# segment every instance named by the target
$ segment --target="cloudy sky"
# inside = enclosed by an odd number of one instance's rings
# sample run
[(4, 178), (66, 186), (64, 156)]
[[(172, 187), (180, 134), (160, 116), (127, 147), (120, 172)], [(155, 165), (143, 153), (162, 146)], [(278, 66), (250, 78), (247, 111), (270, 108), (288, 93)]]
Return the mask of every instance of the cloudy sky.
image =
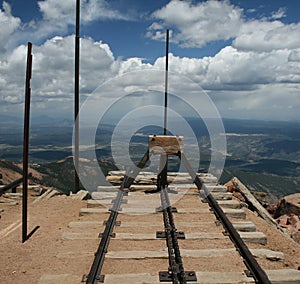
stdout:
[[(246, 0), (218, 1), (110, 0), (81, 0), (81, 78), (80, 85), (82, 102), (100, 85), (106, 81), (131, 71), (164, 69), (165, 37), (165, 29), (171, 29), (169, 64), (169, 70), (198, 84), (211, 98), (224, 118), (242, 118), (276, 120), (300, 120), (300, 23), (299, 18), (300, 4), (299, 0)], [(0, 113), (10, 115), (23, 115), (24, 89), (27, 41), (31, 41), (33, 45), (32, 114), (55, 116), (73, 119), (74, 67), (75, 0), (7, 0), (0, 3)], [(135, 72), (137, 82), (140, 82), (139, 72)]]

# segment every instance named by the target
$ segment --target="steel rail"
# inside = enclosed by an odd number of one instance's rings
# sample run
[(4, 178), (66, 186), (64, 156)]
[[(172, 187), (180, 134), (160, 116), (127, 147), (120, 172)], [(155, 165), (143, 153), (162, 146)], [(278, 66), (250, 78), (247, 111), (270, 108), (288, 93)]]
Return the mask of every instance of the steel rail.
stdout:
[(95, 284), (101, 281), (103, 282), (104, 279), (101, 279), (105, 276), (101, 276), (101, 272), (108, 247), (113, 231), (124, 194), (125, 190), (129, 188), (142, 168), (143, 168), (148, 161), (150, 157), (149, 151), (147, 151), (142, 158), (137, 166), (137, 168), (129, 173), (125, 174), (124, 178), (112, 207), (110, 210), (111, 212), (108, 220), (107, 220), (105, 229), (102, 235), (100, 243), (96, 253), (95, 252), (95, 257), (93, 262), (89, 274), (87, 275), (86, 284)]
[(222, 209), (209, 191), (194, 171), (183, 153), (182, 152), (179, 156), (184, 165), (191, 176), (199, 191), (203, 190), (206, 198), (210, 206), (213, 210), (218, 220), (220, 220), (224, 228), (229, 235), (230, 238), (236, 247), (243, 259), (245, 264), (250, 272), (249, 276), (253, 277), (256, 283), (261, 284), (271, 284), (271, 283), (266, 273), (258, 263), (249, 249)]
[(121, 188), (118, 192), (118, 194), (112, 208), (110, 209), (111, 211), (109, 218), (107, 221), (105, 229), (101, 239), (101, 241), (97, 251), (92, 265), (89, 273), (87, 279), (86, 283), (90, 284), (94, 284), (99, 282), (100, 280), (101, 275), (100, 275), (103, 265), (105, 257), (105, 256), (113, 231), (122, 199), (124, 194), (124, 190)]

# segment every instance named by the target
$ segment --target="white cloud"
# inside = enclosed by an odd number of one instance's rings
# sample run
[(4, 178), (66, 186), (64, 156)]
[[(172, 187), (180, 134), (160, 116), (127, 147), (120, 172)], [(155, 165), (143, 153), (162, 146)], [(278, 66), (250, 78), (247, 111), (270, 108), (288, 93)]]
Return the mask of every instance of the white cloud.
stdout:
[[(184, 58), (170, 54), (169, 59), (170, 71), (187, 77), (209, 92), (222, 114), (229, 117), (259, 118), (278, 119), (277, 111), (283, 116), (294, 118), (299, 111), (300, 67), (296, 59), (297, 51), (292, 53), (288, 50), (274, 50), (270, 52), (254, 52), (244, 51), (228, 46), (214, 56), (201, 58)], [(72, 113), (74, 87), (74, 35), (65, 37), (55, 37), (38, 46), (33, 46), (32, 112), (49, 111), (59, 113)], [(104, 82), (123, 73), (145, 69), (154, 70), (164, 70), (165, 64), (164, 57), (158, 58), (153, 65), (144, 63), (142, 58), (131, 58), (124, 60), (115, 58), (108, 45), (102, 42), (97, 42), (90, 38), (83, 38), (81, 42), (80, 86), (81, 98), (85, 98)], [(24, 99), (24, 88), (26, 52), (26, 47), (22, 45), (12, 51), (9, 57), (0, 61), (0, 98), (2, 109), (12, 106), (20, 108)], [(132, 82), (123, 82), (126, 86), (113, 86), (117, 89), (125, 87), (134, 90), (139, 87), (150, 82), (158, 82), (157, 88), (164, 90), (164, 78), (140, 78), (138, 72), (131, 75)], [(188, 90), (196, 85), (178, 87), (183, 95)], [(115, 90), (110, 90), (113, 94)]]
[(17, 17), (12, 16), (11, 12), (11, 8), (9, 4), (7, 2), (3, 1), (2, 9), (0, 11), (0, 27), (1, 25), (0, 34), (0, 53), (2, 53), (6, 52), (7, 45), (11, 35), (19, 28), (21, 24), (21, 20)]
[(243, 13), (242, 9), (233, 5), (228, 1), (218, 1), (212, 0), (194, 4), (190, 1), (171, 0), (167, 5), (153, 13), (154, 22), (149, 27), (146, 36), (156, 40), (164, 40), (166, 27), (172, 29), (173, 33), (171, 40), (183, 47), (202, 47), (211, 42), (218, 41), (233, 40), (233, 46), (238, 49), (261, 52), (271, 51), (275, 49), (291, 49), (300, 48), (300, 23), (285, 24), (278, 20), (286, 16), (286, 12), (285, 8), (281, 8), (277, 11), (273, 12), (270, 17), (258, 20), (247, 20)]
[[(72, 108), (69, 102), (73, 99), (74, 87), (74, 36), (60, 37), (57, 36), (47, 41), (40, 46), (33, 46), (33, 74), (31, 82), (32, 90), (32, 104), (43, 105), (50, 103), (56, 102), (57, 107), (56, 112), (63, 109), (67, 104), (69, 112)], [(81, 59), (80, 63), (81, 75), (80, 81), (82, 98), (89, 94), (102, 83), (110, 78), (114, 77), (118, 71), (117, 62), (114, 58), (109, 46), (101, 42), (96, 42), (89, 38), (85, 38), (81, 40)], [(13, 52), (5, 59), (0, 60), (0, 104), (6, 108), (10, 105), (15, 104), (21, 105), (24, 100), (24, 90), (27, 46), (21, 45), (13, 50)]]
[[(285, 24), (277, 20), (245, 20), (241, 9), (232, 5), (227, 1), (210, 1), (197, 4), (187, 1), (174, 0), (153, 14), (157, 20), (148, 28), (148, 36), (158, 39), (164, 39), (166, 26), (172, 28), (172, 40), (186, 46), (202, 46), (213, 40), (233, 38), (232, 46), (227, 46), (213, 56), (198, 58), (179, 57), (173, 54), (169, 55), (169, 70), (193, 80), (210, 94), (224, 116), (232, 117), (278, 119), (293, 118), (297, 119), (300, 109), (299, 93), (300, 89), (300, 44), (299, 40), (300, 24)], [(74, 1), (47, 0), (39, 2), (44, 17), (41, 22), (31, 22), (32, 36), (40, 39), (54, 33), (53, 37), (33, 47), (32, 107), (34, 112), (40, 111), (62, 113), (72, 113), (74, 87), (74, 36), (62, 36), (68, 25), (73, 25), (74, 15)], [(80, 84), (81, 98), (85, 98), (104, 82), (116, 76), (129, 72), (146, 69), (152, 70), (165, 68), (165, 57), (158, 58), (153, 64), (145, 63), (142, 58), (134, 57), (125, 60), (115, 57), (108, 44), (88, 38), (81, 38)], [(2, 111), (9, 110), (12, 106), (22, 112), (22, 104), (24, 100), (24, 88), (26, 57), (26, 46), (20, 44), (4, 57), (0, 58), (0, 102)], [(8, 4), (4, 4), (4, 11), (0, 13), (0, 19), (7, 19), (7, 31), (0, 30), (1, 39), (14, 37), (22, 24), (19, 19), (12, 16)], [(96, 19), (105, 19), (96, 10), (103, 5), (108, 9), (105, 1), (83, 1), (83, 10), (87, 9), (83, 21), (87, 23)], [(138, 90), (141, 85), (152, 82), (159, 82), (158, 87), (164, 90), (164, 76), (159, 81), (155, 78), (141, 78), (133, 72), (130, 82), (123, 82), (128, 90)], [(194, 88), (192, 83), (191, 86), (180, 86), (183, 95), (188, 88)], [(115, 17), (106, 10), (108, 17)], [(115, 86), (121, 90), (125, 86)], [(29, 30), (27, 25), (24, 37)], [(113, 88), (110, 95), (115, 92)]]
[(272, 13), (271, 18), (272, 19), (276, 20), (286, 17), (286, 9), (284, 7), (280, 7), (278, 11)]
[(171, 28), (174, 32), (172, 39), (174, 41), (185, 47), (201, 47), (212, 41), (221, 40), (227, 40), (236, 36), (242, 23), (242, 9), (239, 8), (232, 5), (227, 1), (217, 1), (213, 0), (196, 4), (193, 4), (189, 1), (172, 0), (167, 5), (153, 13), (153, 18), (159, 21), (150, 26), (147, 33), (148, 37), (152, 36), (156, 39), (161, 39), (162, 28)]
[(289, 58), (288, 58), (290, 62), (300, 62), (300, 49), (296, 49), (298, 50), (292, 50), (290, 53)]
[[(51, 22), (58, 24), (72, 24), (74, 23), (75, 15), (75, 7), (76, 1), (72, 0), (66, 0), (62, 1), (58, 0), (45, 0), (43, 1), (39, 1), (38, 4), (45, 20)], [(124, 15), (119, 11), (110, 8), (108, 2), (104, 0), (82, 0), (81, 3), (81, 19), (84, 23), (88, 23), (97, 20), (109, 20), (107, 19), (116, 20), (129, 20), (128, 16)]]
[(239, 34), (233, 42), (233, 46), (239, 49), (246, 50), (253, 50), (259, 52), (264, 52), (271, 51), (277, 49), (292, 49), (300, 47), (300, 40), (299, 36), (300, 28), (300, 23), (286, 25), (279, 21), (268, 22), (255, 20), (250, 22), (245, 23), (241, 28)]
[[(38, 4), (42, 18), (40, 19), (33, 19), (27, 23), (22, 23), (20, 19), (12, 16), (10, 6), (5, 2), (3, 2), (4, 11), (0, 11), (0, 22), (1, 26), (0, 35), (0, 53), (8, 40), (8, 49), (12, 49), (20, 45), (25, 43), (29, 40), (39, 44), (50, 38), (58, 35), (61, 36), (69, 35), (71, 26), (73, 31), (73, 26), (75, 25), (76, 1), (72, 0), (66, 0), (62, 1), (58, 0), (45, 0), (43, 1), (38, 1)], [(81, 26), (86, 25), (98, 20), (102, 21), (111, 20), (131, 20), (130, 17), (117, 10), (111, 8), (108, 1), (103, 0), (81, 0), (81, 15), (80, 13)]]

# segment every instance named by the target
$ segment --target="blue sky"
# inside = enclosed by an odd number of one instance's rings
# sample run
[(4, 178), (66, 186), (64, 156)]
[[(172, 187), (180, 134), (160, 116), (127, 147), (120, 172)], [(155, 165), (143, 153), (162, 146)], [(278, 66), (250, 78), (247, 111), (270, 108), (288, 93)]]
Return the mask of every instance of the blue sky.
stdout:
[[(222, 117), (276, 120), (299, 120), (300, 102), (300, 24), (299, 20), (300, 2), (296, 0), (269, 0), (194, 1), (110, 0), (82, 0), (81, 39), (81, 93), (82, 101), (101, 84), (110, 79), (128, 72), (146, 69), (164, 69), (165, 29), (171, 29), (170, 58), (170, 70), (189, 78), (201, 86), (215, 103)], [(75, 0), (48, 0), (34, 1), (9, 0), (1, 1), (0, 22), (1, 27), (0, 36), (0, 113), (11, 114), (12, 109), (19, 109), (18, 113), (22, 113), (23, 103), (26, 46), (27, 41), (32, 41), (34, 58), (32, 89), (33, 114), (46, 114), (51, 116), (72, 117), (73, 81), (74, 14)]]

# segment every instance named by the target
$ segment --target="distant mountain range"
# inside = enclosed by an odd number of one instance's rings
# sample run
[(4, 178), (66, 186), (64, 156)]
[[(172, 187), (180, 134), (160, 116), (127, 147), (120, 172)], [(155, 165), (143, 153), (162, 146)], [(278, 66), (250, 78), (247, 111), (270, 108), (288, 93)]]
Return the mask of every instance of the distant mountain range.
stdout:
[[(226, 131), (227, 149), (228, 154), (226, 158), (225, 169), (221, 178), (221, 182), (227, 182), (232, 176), (236, 176), (253, 190), (266, 192), (277, 196), (281, 196), (300, 191), (300, 122), (279, 122), (224, 119), (223, 123)], [(48, 117), (40, 117), (31, 123), (30, 148), (30, 162), (40, 164), (45, 172), (48, 167), (52, 171), (59, 168), (55, 162), (71, 155), (72, 137), (73, 126), (72, 121), (55, 119)], [(0, 159), (15, 161), (22, 161), (22, 120), (0, 115)], [(111, 141), (114, 125), (102, 124), (95, 138), (97, 158), (105, 164), (106, 169), (115, 168), (111, 152)], [(207, 170), (210, 160), (210, 141), (206, 127), (202, 120), (193, 118), (186, 119), (197, 137), (201, 156), (200, 167), (202, 171)], [(156, 134), (160, 129), (154, 126), (149, 126), (138, 131), (137, 135), (131, 137), (129, 149), (133, 161), (138, 161), (147, 148), (147, 134)], [(61, 182), (58, 174), (54, 182), (63, 184), (66, 189), (66, 183), (71, 183), (73, 178), (67, 179), (68, 175), (72, 176), (71, 164), (67, 158), (65, 165), (71, 168), (69, 172), (61, 169), (65, 174), (60, 177), (66, 180)], [(176, 169), (176, 164), (172, 163), (173, 169)]]

